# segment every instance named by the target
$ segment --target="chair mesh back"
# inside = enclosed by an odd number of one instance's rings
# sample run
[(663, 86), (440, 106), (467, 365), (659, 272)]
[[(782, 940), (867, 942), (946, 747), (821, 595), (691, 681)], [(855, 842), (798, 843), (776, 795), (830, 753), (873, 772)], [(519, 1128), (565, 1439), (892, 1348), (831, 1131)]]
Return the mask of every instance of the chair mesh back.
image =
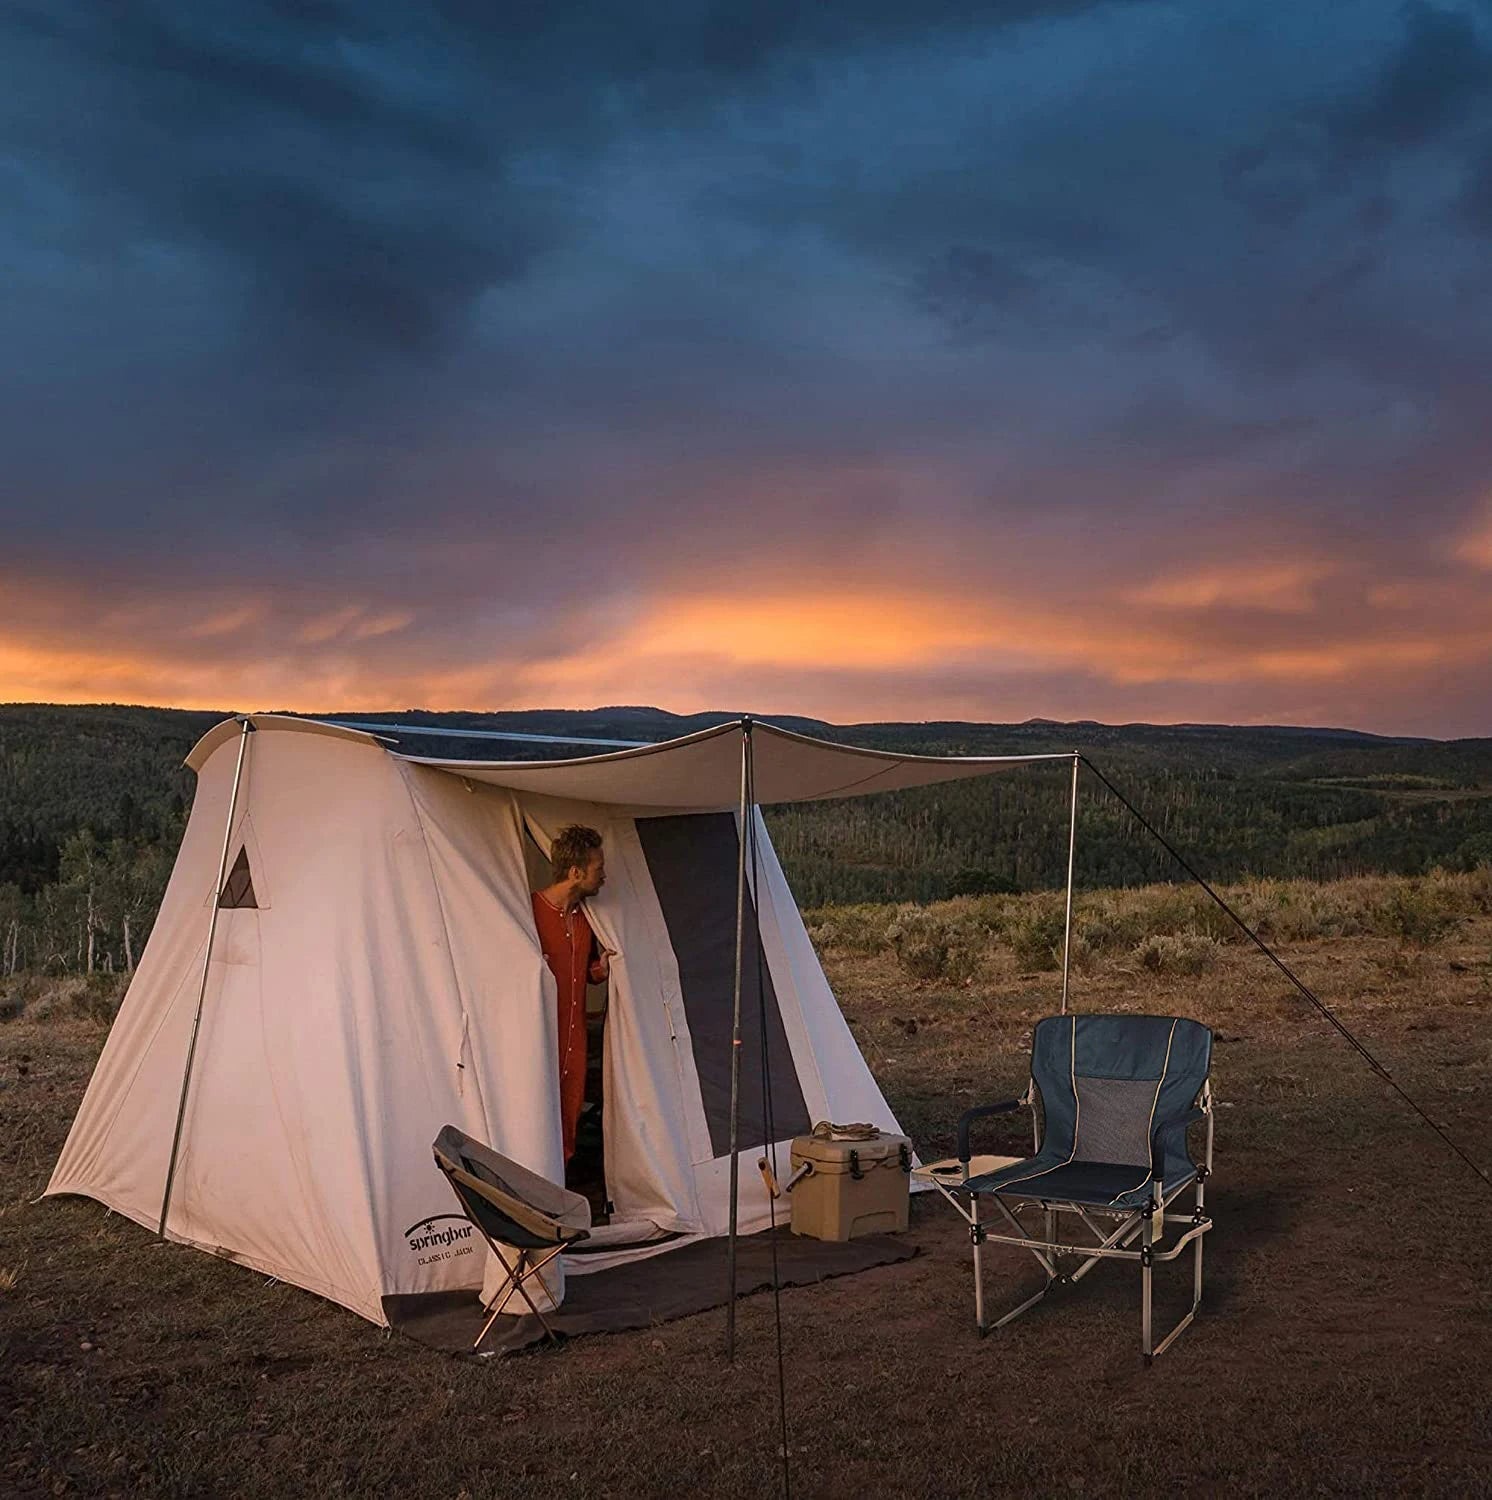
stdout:
[(1150, 1162), (1150, 1124), (1159, 1081), (1085, 1077), (1075, 1078), (1078, 1103), (1074, 1160), (1129, 1165), (1148, 1166)]
[[(1186, 1114), (1208, 1076), (1212, 1036), (1207, 1027), (1186, 1018), (1127, 1015), (1067, 1015), (1047, 1017), (1037, 1024), (1033, 1037), (1032, 1076), (1041, 1094), (1045, 1123), (1042, 1151), (1054, 1159), (1140, 1167), (1158, 1165), (1167, 1182), (1192, 1170), (1182, 1137), (1166, 1133), (1168, 1123)], [(1163, 1152), (1163, 1162), (1152, 1163), (1152, 1150)]]

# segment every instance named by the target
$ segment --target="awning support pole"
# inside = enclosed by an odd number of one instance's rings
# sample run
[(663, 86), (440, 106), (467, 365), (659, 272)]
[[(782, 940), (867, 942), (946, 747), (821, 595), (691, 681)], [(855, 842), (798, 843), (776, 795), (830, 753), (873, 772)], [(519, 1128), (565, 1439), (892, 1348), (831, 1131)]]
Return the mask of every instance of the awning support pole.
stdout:
[(229, 855), (247, 744), (253, 726), (246, 715), (241, 721), (241, 733), (217, 879), (215, 887), (199, 986), (184, 1072), (158, 1227), (158, 1238), (164, 1241), (168, 1214), (183, 1128), (193, 1062), (210, 970), (210, 964), (217, 921), (227, 877)]
[(1066, 1014), (1068, 1009), (1075, 853), (1075, 845), (1080, 757), (1075, 751), (1072, 760), (1072, 772), (1068, 860), (1067, 869), (1066, 904), (1062, 966), (1061, 1014)]
[(744, 715), (741, 721), (742, 743), (739, 815), (739, 842), (730, 1098), (729, 1220), (727, 1253), (726, 1356), (729, 1361), (734, 1359), (737, 1273), (736, 1257), (738, 1224), (739, 1153), (739, 1112), (742, 1000), (745, 951), (748, 840), (753, 809), (749, 802), (752, 762), (751, 718)]

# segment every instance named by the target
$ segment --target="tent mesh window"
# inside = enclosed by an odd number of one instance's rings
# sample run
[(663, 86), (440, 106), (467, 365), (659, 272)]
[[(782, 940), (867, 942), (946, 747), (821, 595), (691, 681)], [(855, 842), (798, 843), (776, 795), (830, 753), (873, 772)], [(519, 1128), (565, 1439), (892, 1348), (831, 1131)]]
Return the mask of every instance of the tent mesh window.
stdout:
[(256, 899), (245, 845), (240, 850), (223, 890), (219, 904), (222, 909), (258, 908)]

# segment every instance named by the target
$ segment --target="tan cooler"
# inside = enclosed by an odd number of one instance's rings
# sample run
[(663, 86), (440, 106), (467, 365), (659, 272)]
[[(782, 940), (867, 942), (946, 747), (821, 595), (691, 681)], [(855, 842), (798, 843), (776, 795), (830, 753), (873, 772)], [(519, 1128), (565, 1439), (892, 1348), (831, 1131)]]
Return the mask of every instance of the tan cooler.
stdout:
[(793, 1173), (810, 1164), (812, 1169), (793, 1184), (791, 1192), (791, 1226), (793, 1233), (828, 1241), (844, 1241), (864, 1235), (904, 1231), (908, 1227), (911, 1144), (906, 1136), (882, 1133), (871, 1139), (833, 1139), (818, 1135), (800, 1136), (793, 1141), (791, 1155)]

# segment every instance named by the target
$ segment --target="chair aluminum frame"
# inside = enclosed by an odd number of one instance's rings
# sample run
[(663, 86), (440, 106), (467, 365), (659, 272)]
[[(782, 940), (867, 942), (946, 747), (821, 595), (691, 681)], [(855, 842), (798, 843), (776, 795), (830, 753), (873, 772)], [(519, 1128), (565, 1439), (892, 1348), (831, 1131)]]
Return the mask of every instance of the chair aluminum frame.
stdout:
[[(550, 1342), (560, 1343), (559, 1338), (529, 1294), (524, 1284), (527, 1280), (540, 1275), (546, 1266), (569, 1247), (568, 1242), (557, 1245), (539, 1259), (530, 1261), (530, 1250), (520, 1249), (515, 1264), (507, 1266), (508, 1273), (488, 1309), (489, 1315), (472, 1346), (474, 1352), (479, 1350), (488, 1333), (515, 1293), (521, 1296), (542, 1327)], [(497, 1242), (478, 1225), (492, 1252), (507, 1264)]]
[[(1141, 1268), (1141, 1346), (1146, 1365), (1165, 1351), (1193, 1320), (1201, 1305), (1203, 1289), (1203, 1239), (1214, 1223), (1205, 1211), (1205, 1183), (1213, 1169), (1214, 1115), (1210, 1079), (1204, 1085), (1187, 1124), (1206, 1122), (1205, 1156), (1194, 1177), (1165, 1194), (1161, 1183), (1153, 1183), (1150, 1204), (1141, 1208), (1104, 1208), (1056, 1198), (1013, 1196), (1014, 1209), (995, 1192), (988, 1193), (1011, 1233), (992, 1233), (990, 1223), (981, 1220), (979, 1194), (966, 1192), (970, 1160), (966, 1128), (971, 1116), (1032, 1108), (1034, 1149), (1040, 1150), (1040, 1130), (1034, 1111), (1036, 1087), (1033, 1079), (1021, 1098), (968, 1113), (961, 1128), (960, 1161), (963, 1178), (952, 1184), (934, 1179), (935, 1185), (969, 1227), (974, 1272), (976, 1326), (980, 1337), (1006, 1325), (1044, 1299), (1055, 1284), (1073, 1285), (1105, 1258), (1138, 1262)], [(986, 1319), (982, 1249), (986, 1243), (1011, 1245), (1027, 1250), (1040, 1264), (1046, 1279), (1042, 1288), (991, 1323)], [(1189, 1244), (1193, 1247), (1193, 1298), (1190, 1310), (1157, 1342), (1153, 1334), (1153, 1265), (1175, 1260)], [(1093, 1238), (1087, 1243), (1063, 1241), (1059, 1236), (1061, 1215), (1074, 1216)], [(1034, 1206), (1043, 1212), (1043, 1236), (1034, 1236), (1020, 1220), (1019, 1213)], [(1169, 1211), (1188, 1187), (1195, 1185), (1195, 1206), (1191, 1213)], [(1157, 1249), (1168, 1224), (1187, 1226), (1167, 1251)], [(1065, 1257), (1078, 1257), (1081, 1263), (1071, 1272), (1061, 1269)], [(1139, 1248), (1128, 1248), (1138, 1236)], [(1106, 1231), (1103, 1220), (1114, 1221)]]

